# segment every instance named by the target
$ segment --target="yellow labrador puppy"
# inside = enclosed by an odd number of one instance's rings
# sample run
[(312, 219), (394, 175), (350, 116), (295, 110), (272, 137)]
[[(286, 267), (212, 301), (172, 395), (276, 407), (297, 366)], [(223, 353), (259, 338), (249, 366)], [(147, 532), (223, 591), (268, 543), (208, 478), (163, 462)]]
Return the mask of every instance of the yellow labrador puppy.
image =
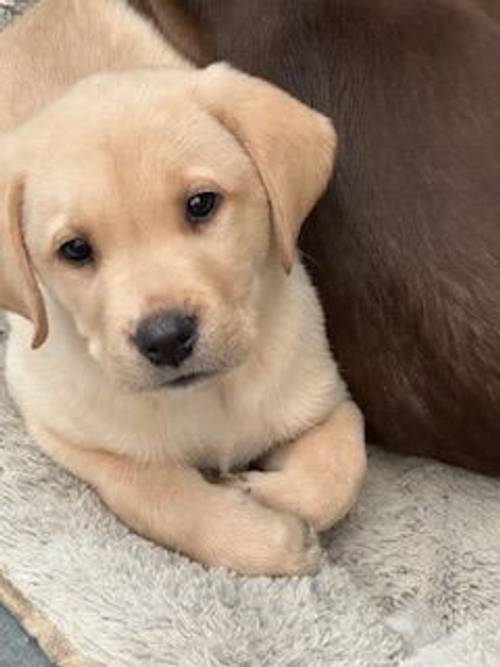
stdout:
[[(366, 467), (362, 418), (347, 393), (328, 348), (319, 303), (293, 248), (302, 222), (322, 192), (330, 176), (336, 138), (328, 120), (278, 89), (221, 64), (197, 71), (165, 45), (148, 25), (118, 0), (41, 0), (30, 13), (0, 35), (0, 304), (12, 313), (6, 379), (31, 433), (50, 456), (96, 489), (105, 503), (135, 531), (210, 565), (224, 565), (246, 574), (292, 575), (315, 571), (320, 552), (316, 533), (343, 517), (355, 501)], [(258, 457), (262, 458), (261, 471), (228, 476)], [(213, 484), (198, 471), (214, 468), (228, 478)]]

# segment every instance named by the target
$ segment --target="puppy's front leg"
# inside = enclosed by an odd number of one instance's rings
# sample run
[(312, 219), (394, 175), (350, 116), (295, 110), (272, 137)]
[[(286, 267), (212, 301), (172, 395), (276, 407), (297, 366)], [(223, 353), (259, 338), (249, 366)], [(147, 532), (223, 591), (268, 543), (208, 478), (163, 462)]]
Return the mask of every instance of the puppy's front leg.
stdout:
[(263, 460), (264, 472), (252, 471), (230, 478), (229, 485), (240, 488), (270, 507), (295, 514), (301, 517), (319, 531), (326, 530), (346, 515), (356, 501), (366, 470), (366, 457), (362, 416), (354, 402), (346, 400), (338, 406), (325, 422), (307, 432), (297, 440), (280, 447)]
[(309, 573), (316, 570), (319, 562), (320, 550), (315, 532), (303, 521), (297, 517), (265, 507), (240, 490), (210, 484), (196, 470), (175, 465), (144, 466), (123, 457), (99, 450), (89, 450), (76, 447), (44, 429), (32, 428), (33, 434), (45, 450), (63, 466), (95, 488), (106, 505), (136, 532), (181, 552), (207, 565), (229, 567), (243, 574), (254, 575), (292, 575)]

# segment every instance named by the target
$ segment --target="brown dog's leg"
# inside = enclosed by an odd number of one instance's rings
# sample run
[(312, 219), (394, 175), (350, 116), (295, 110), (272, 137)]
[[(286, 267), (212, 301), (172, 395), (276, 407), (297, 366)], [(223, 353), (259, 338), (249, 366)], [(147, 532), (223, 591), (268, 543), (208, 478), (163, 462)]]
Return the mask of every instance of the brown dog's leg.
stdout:
[(327, 421), (306, 433), (300, 438), (273, 451), (263, 462), (264, 471), (251, 471), (230, 478), (229, 485), (244, 490), (253, 497), (272, 508), (298, 515), (319, 531), (326, 530), (346, 515), (356, 501), (366, 470), (366, 459), (363, 423), (360, 411), (352, 401), (345, 401), (337, 407)]
[(310, 573), (316, 570), (319, 562), (320, 550), (315, 532), (304, 522), (297, 517), (265, 507), (239, 489), (210, 484), (194, 469), (171, 465), (142, 466), (130, 460), (102, 451), (77, 448), (43, 429), (33, 429), (33, 434), (48, 453), (63, 466), (96, 489), (105, 504), (136, 532), (183, 553), (207, 565), (229, 567), (243, 574), (254, 575), (293, 575)]

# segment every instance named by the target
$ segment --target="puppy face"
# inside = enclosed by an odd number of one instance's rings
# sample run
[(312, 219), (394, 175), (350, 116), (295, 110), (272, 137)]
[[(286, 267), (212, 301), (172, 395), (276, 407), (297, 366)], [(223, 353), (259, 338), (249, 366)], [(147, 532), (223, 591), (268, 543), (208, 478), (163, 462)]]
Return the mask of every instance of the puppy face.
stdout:
[(31, 162), (22, 179), (23, 203), (20, 212), (23, 242), (31, 270), (43, 287), (42, 291), (64, 310), (85, 342), (92, 357), (116, 383), (133, 390), (187, 386), (235, 367), (246, 359), (257, 340), (264, 301), (279, 282), (279, 243), (270, 194), (261, 170), (246, 142), (247, 138), (218, 118), (196, 74), (148, 72), (105, 75), (86, 80), (24, 127), (19, 139)]
[(158, 94), (148, 88), (147, 95), (118, 100), (112, 108), (94, 99), (83, 129), (78, 114), (71, 116), (65, 108), (65, 136), (62, 141), (53, 130), (26, 185), (25, 238), (33, 264), (46, 289), (70, 315), (93, 356), (112, 378), (132, 388), (145, 389), (164, 384), (178, 384), (229, 368), (245, 359), (257, 334), (258, 309), (270, 243), (270, 214), (266, 194), (251, 160), (231, 134), (197, 104), (184, 97), (173, 83), (169, 92)]

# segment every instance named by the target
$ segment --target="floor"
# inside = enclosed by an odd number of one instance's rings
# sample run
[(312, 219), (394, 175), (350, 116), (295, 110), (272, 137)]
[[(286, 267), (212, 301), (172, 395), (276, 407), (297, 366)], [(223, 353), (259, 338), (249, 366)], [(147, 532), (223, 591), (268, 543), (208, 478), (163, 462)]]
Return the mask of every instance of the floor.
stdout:
[(41, 652), (35, 642), (28, 637), (21, 629), (17, 623), (4, 609), (0, 607), (0, 667), (50, 667), (50, 664)]

